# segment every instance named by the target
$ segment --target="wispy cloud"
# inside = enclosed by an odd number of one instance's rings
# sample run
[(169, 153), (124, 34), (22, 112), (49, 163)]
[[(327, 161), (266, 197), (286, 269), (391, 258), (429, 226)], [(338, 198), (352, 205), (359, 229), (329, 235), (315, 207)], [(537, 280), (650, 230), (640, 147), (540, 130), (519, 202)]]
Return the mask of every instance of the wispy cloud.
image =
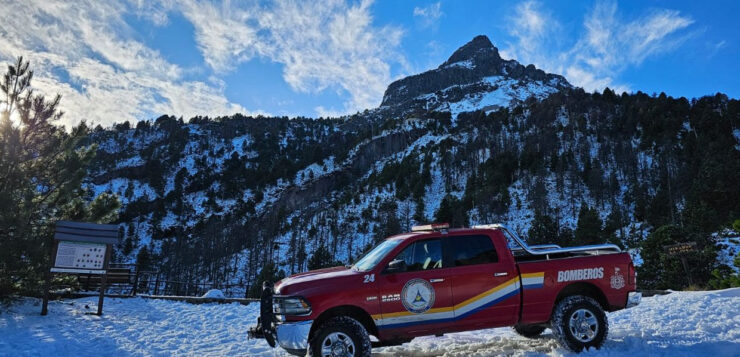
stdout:
[[(21, 2), (0, 2), (0, 59), (7, 61), (20, 54), (30, 59), (36, 72), (34, 86), (40, 92), (48, 94), (61, 93), (63, 97), (61, 107), (66, 113), (61, 124), (74, 125), (81, 120), (104, 125), (129, 120), (133, 121), (163, 113), (187, 116), (199, 114), (219, 115), (246, 112), (244, 108), (225, 99), (223, 86), (183, 79), (183, 68), (164, 59), (158, 52), (135, 40), (131, 35), (134, 31), (123, 18), (134, 9), (127, 3), (112, 1), (83, 1), (74, 3), (52, 0), (30, 0)], [(151, 19), (161, 24), (166, 22), (166, 17), (159, 16)]]
[(526, 61), (528, 63), (535, 63), (542, 67), (541, 63), (548, 63), (552, 61), (553, 54), (550, 50), (555, 41), (556, 35), (561, 30), (560, 25), (552, 16), (543, 9), (540, 3), (533, 1), (529, 1), (518, 4), (515, 9), (515, 13), (508, 17), (509, 26), (508, 27), (509, 33), (516, 41), (512, 43), (508, 43), (508, 47), (501, 50), (502, 56), (509, 58), (515, 58)]
[(691, 34), (684, 31), (694, 22), (690, 17), (681, 15), (678, 11), (663, 9), (653, 10), (634, 20), (626, 21), (621, 18), (616, 3), (608, 1), (598, 2), (583, 21), (583, 34), (575, 43), (563, 48), (553, 48), (551, 38), (562, 38), (562, 28), (559, 22), (543, 11), (540, 3), (529, 1), (517, 7), (511, 21), (510, 34), (518, 41), (501, 52), (505, 55), (527, 63), (534, 63), (548, 71), (564, 74), (572, 83), (588, 90), (600, 90), (608, 86), (618, 91), (629, 90), (629, 86), (619, 81), (619, 75), (630, 66), (639, 66), (648, 58), (667, 53), (679, 47)]
[(235, 11), (228, 1), (219, 5), (210, 2), (192, 1), (180, 1), (178, 8), (193, 25), (195, 29), (195, 39), (206, 63), (218, 73), (228, 72), (240, 63), (251, 59), (259, 50), (260, 43), (257, 34), (257, 28), (244, 23), (251, 18), (247, 12)]
[(711, 58), (715, 55), (721, 50), (727, 47), (727, 41), (725, 40), (721, 40), (717, 42), (707, 42), (706, 45), (707, 50), (706, 52), (706, 56), (707, 58)]
[(398, 50), (403, 32), (400, 28), (388, 26), (379, 27), (373, 26), (370, 10), (371, 1), (348, 4), (340, 0), (309, 2), (279, 0), (269, 4), (237, 4), (226, 2), (219, 5), (207, 2), (185, 1), (174, 6), (174, 10), (180, 10), (196, 29), (196, 41), (208, 65), (218, 72), (230, 71), (241, 63), (256, 57), (260, 57), (283, 64), (283, 79), (296, 91), (310, 93), (332, 90), (348, 97), (341, 109), (316, 107), (318, 115), (342, 114), (377, 106), (388, 83), (392, 80), (390, 67), (394, 63), (406, 66), (405, 59)]
[[(255, 114), (226, 98), (223, 77), (243, 63), (257, 57), (283, 64), (283, 80), (297, 92), (314, 93), (331, 90), (347, 100), (338, 108), (315, 108), (319, 115), (339, 115), (377, 106), (388, 83), (392, 81), (391, 66), (398, 65), (406, 71), (409, 67), (398, 49), (404, 30), (390, 26), (373, 26), (369, 0), (347, 3), (342, 0), (315, 2), (282, 0), (266, 3), (241, 3), (186, 0), (175, 2), (168, 0), (155, 1), (127, 0), (65, 2), (60, 0), (30, 0), (21, 2), (0, 1), (0, 61), (7, 61), (21, 54), (31, 59), (36, 73), (34, 84), (39, 91), (48, 94), (59, 93), (63, 95), (64, 124), (75, 124), (81, 120), (106, 125), (127, 120), (133, 121), (165, 113), (187, 117), (195, 115), (227, 115), (236, 112)], [(128, 24), (131, 16), (149, 21), (156, 26), (167, 26), (173, 13), (180, 14), (193, 24), (195, 41), (205, 63), (198, 75), (208, 76), (208, 80), (193, 80), (192, 69), (170, 62), (157, 51), (138, 40), (137, 29)], [(201, 70), (211, 68), (213, 76)]]
[(441, 9), (441, 2), (438, 2), (430, 4), (424, 7), (415, 7), (413, 10), (413, 16), (420, 20), (421, 27), (429, 27), (437, 24), (437, 22), (444, 14)]

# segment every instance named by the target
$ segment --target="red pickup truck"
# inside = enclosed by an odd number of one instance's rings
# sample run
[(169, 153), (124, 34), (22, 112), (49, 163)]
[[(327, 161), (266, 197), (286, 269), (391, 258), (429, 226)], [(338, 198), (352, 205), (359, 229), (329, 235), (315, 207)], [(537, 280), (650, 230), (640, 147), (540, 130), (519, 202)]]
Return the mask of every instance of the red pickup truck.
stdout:
[(273, 348), (277, 344), (292, 354), (322, 356), (370, 356), (371, 347), (398, 345), (420, 336), (507, 326), (512, 326), (522, 336), (536, 337), (549, 327), (562, 346), (577, 352), (587, 348), (599, 348), (606, 338), (608, 330), (606, 311), (615, 311), (639, 304), (641, 296), (636, 290), (636, 274), (630, 256), (612, 244), (564, 248), (554, 245), (528, 246), (515, 234), (502, 225), (487, 225), (461, 229), (449, 229), (445, 223), (416, 227), (409, 233), (389, 237), (353, 265), (306, 272), (285, 278), (273, 286), (264, 284), (261, 302), (261, 313), (257, 325), (248, 331), (251, 338), (265, 338)]

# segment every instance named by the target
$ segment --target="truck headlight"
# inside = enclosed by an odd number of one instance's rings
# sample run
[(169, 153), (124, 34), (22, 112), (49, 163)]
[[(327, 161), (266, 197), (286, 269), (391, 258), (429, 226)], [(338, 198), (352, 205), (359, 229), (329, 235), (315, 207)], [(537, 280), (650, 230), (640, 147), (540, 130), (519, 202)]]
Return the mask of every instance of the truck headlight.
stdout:
[(295, 315), (293, 316), (309, 315), (311, 312), (311, 307), (309, 303), (304, 299), (300, 297), (286, 297), (275, 296), (273, 299), (273, 312), (277, 315)]

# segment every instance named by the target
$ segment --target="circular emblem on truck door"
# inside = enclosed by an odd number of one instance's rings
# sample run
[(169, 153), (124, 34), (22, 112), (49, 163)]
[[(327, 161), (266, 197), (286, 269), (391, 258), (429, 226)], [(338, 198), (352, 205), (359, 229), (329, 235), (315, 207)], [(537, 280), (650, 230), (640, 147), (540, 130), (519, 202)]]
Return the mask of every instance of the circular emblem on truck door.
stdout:
[(422, 313), (428, 310), (433, 306), (435, 299), (435, 292), (433, 287), (428, 281), (421, 279), (413, 279), (408, 281), (402, 289), (401, 298), (404, 307), (409, 311), (413, 313)]

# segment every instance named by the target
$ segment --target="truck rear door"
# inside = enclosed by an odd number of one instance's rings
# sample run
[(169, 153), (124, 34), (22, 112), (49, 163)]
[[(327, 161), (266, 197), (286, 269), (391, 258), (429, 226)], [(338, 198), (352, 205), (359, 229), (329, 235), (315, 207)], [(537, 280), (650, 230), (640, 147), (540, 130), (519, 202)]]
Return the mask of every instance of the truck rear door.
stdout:
[(449, 275), (452, 281), (452, 296), (456, 326), (462, 330), (477, 328), (513, 325), (517, 321), (520, 303), (520, 284), (517, 270), (510, 254), (507, 254), (505, 242), (501, 239), (495, 239), (485, 234), (475, 234), (471, 235), (452, 235), (444, 238), (443, 242), (445, 246), (444, 250), (446, 254), (445, 260), (450, 271)]

